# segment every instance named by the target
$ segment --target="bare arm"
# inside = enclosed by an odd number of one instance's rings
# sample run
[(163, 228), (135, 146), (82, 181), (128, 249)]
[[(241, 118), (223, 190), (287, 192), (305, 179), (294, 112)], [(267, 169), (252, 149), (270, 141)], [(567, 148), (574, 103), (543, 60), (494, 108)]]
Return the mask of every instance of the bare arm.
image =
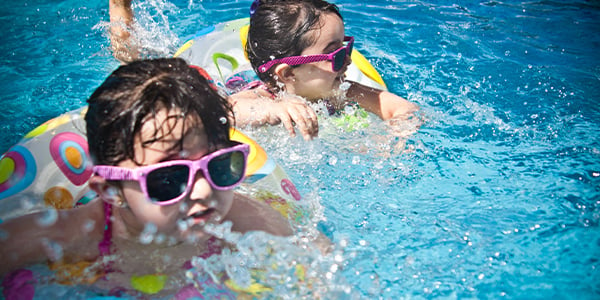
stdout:
[(137, 59), (139, 56), (138, 50), (131, 38), (131, 26), (134, 22), (134, 17), (131, 5), (131, 0), (109, 0), (110, 30), (110, 39), (114, 57), (124, 63)]
[(297, 127), (305, 140), (310, 140), (318, 135), (318, 119), (316, 114), (307, 102), (292, 96), (280, 99), (272, 99), (269, 93), (261, 89), (253, 89), (240, 92), (230, 96), (229, 100), (232, 105), (235, 118), (235, 124), (240, 127), (251, 126), (276, 125), (282, 123), (292, 137), (296, 135), (294, 127)]
[(60, 260), (65, 256), (76, 255), (80, 258), (89, 258), (98, 254), (97, 247), (104, 224), (102, 211), (95, 212), (96, 203), (72, 209), (57, 211), (56, 219), (52, 222), (51, 214), (44, 212), (27, 215), (6, 221), (0, 225), (0, 275), (32, 264), (44, 262), (48, 260), (55, 261)]
[(276, 236), (289, 236), (293, 234), (292, 229), (287, 219), (282, 216), (281, 214), (265, 203), (255, 200), (243, 195), (236, 193), (234, 201), (226, 219), (227, 219), (233, 222), (232, 230), (244, 233), (251, 231), (263, 231)]
[(389, 92), (380, 90), (365, 86), (356, 82), (352, 82), (350, 89), (348, 91), (347, 97), (357, 102), (363, 108), (379, 116), (382, 120), (399, 119), (407, 119), (412, 117), (419, 108), (417, 105), (399, 96)]

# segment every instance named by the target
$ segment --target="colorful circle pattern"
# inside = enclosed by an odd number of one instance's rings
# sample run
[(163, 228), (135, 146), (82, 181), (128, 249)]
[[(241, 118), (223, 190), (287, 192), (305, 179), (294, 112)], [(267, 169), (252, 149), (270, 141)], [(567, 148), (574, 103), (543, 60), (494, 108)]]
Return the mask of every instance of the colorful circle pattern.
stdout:
[(64, 132), (58, 134), (52, 138), (49, 147), (50, 153), (56, 164), (67, 179), (77, 186), (84, 185), (92, 174), (92, 165), (89, 158), (87, 142), (85, 138), (73, 132)]
[(0, 199), (6, 198), (24, 190), (33, 183), (37, 172), (37, 168), (34, 157), (28, 149), (20, 145), (16, 145), (0, 159)]

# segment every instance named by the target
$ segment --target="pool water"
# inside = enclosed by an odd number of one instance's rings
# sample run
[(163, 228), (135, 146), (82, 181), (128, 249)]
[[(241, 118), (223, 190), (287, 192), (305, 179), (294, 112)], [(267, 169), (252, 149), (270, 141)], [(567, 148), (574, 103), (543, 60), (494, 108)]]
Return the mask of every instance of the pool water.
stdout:
[[(384, 123), (373, 118), (368, 127), (348, 132), (335, 126), (330, 119), (321, 119), (321, 137), (311, 142), (288, 137), (281, 127), (249, 131), (286, 170), (304, 196), (317, 201), (318, 227), (336, 243), (336, 255), (343, 258), (338, 269), (329, 271), (323, 282), (337, 287), (320, 291), (331, 298), (408, 299), (416, 298), (597, 299), (600, 295), (600, 58), (600, 1), (369, 1), (336, 1), (344, 15), (347, 34), (355, 36), (356, 46), (381, 73), (390, 90), (420, 105), (424, 125), (405, 141), (393, 137)], [(4, 152), (27, 132), (48, 119), (84, 105), (87, 97), (119, 63), (109, 54), (106, 27), (108, 12), (107, 1), (38, 1), (1, 2), (2, 33), (0, 45), (0, 101), (3, 112), (0, 118), (0, 151)], [(168, 56), (199, 29), (212, 24), (246, 16), (251, 1), (163, 1), (138, 1), (134, 4), (152, 56)], [(69, 298), (85, 294), (83, 286), (69, 291)], [(65, 295), (62, 287), (52, 287), (44, 293)], [(307, 263), (331, 258), (305, 255)]]

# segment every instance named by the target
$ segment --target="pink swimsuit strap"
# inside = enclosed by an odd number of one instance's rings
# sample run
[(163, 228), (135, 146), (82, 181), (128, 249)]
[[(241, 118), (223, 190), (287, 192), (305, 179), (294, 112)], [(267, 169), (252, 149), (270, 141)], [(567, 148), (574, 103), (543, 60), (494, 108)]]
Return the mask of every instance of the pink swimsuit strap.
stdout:
[(112, 205), (108, 203), (104, 202), (105, 223), (104, 227), (103, 238), (98, 245), (99, 253), (100, 251), (100, 256), (105, 256), (110, 254), (110, 250), (112, 235), (112, 224), (111, 220), (112, 212)]

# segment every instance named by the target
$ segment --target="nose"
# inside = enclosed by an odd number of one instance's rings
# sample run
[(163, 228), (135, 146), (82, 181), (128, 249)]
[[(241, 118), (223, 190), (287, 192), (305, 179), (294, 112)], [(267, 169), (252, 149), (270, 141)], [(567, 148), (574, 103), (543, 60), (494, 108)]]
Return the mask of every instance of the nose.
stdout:
[(347, 55), (345, 59), (344, 64), (340, 70), (339, 69), (339, 73), (344, 74), (347, 70), (348, 66), (352, 63), (352, 60), (350, 55)]
[(346, 67), (352, 63), (351, 52), (350, 54), (346, 56), (345, 63), (345, 65)]
[(213, 195), (213, 190), (208, 181), (204, 176), (200, 169), (196, 174), (192, 185), (189, 197), (191, 201), (192, 200), (196, 201), (209, 199)]

